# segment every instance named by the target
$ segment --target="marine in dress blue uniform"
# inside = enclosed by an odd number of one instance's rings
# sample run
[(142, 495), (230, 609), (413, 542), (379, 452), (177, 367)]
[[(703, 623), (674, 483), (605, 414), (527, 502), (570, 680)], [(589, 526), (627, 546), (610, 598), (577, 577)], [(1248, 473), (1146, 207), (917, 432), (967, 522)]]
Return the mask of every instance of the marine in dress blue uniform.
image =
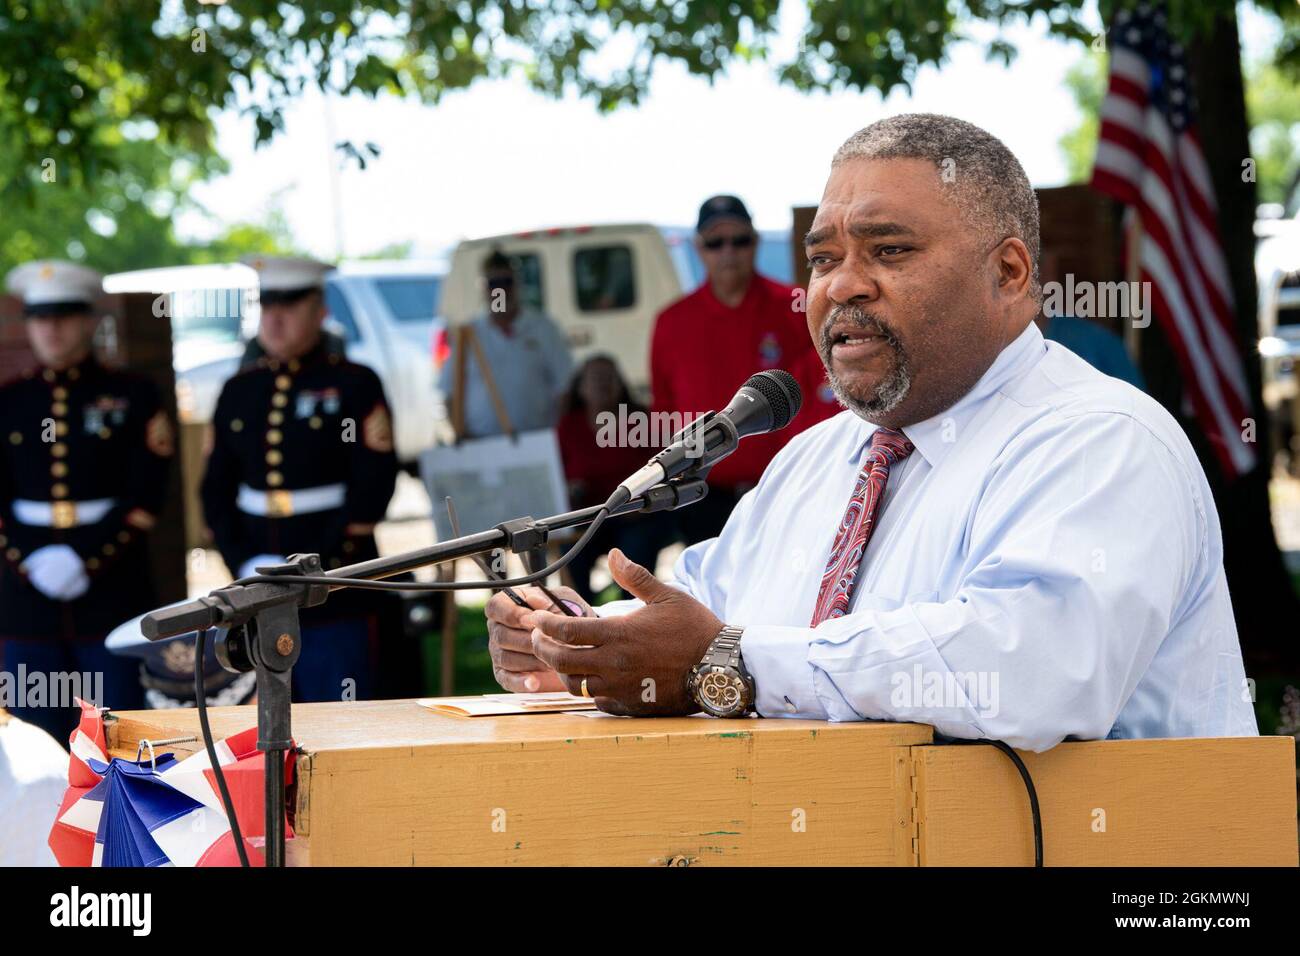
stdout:
[[(135, 667), (104, 650), (104, 635), (121, 622), (157, 604), (145, 545), (163, 502), (176, 435), (155, 386), (143, 377), (101, 365), (92, 352), (92, 339), (97, 320), (92, 303), (102, 288), (98, 272), (67, 262), (41, 261), (24, 264), (8, 275), (8, 289), (23, 299), (27, 333), (39, 364), (0, 388), (0, 642), (3, 646), (3, 668), (15, 683), (26, 674), (25, 706), (10, 707), (19, 716), (63, 740), (77, 722), (71, 700), (51, 699), (55, 689), (79, 686), (57, 675), (85, 675), (91, 682), (78, 687), (84, 697), (97, 696), (94, 675), (102, 675), (102, 704), (121, 710), (141, 707), (143, 698)], [(35, 699), (31, 674), (45, 674), (47, 695)]]
[[(322, 337), (324, 264), (301, 258), (257, 258), (245, 260), (259, 272), (262, 315), (258, 338), (264, 355), (230, 379), (221, 392), (211, 426), (201, 496), (206, 522), (226, 565), (240, 578), (295, 553), (318, 553), (327, 570), (378, 557), (373, 526), (384, 517), (398, 472), (389, 407), (377, 374), (327, 348)], [(336, 591), (323, 606), (302, 611), (304, 649), (293, 675), (295, 701), (364, 699), (374, 694), (379, 646), (379, 620), (389, 596), (357, 590)]]

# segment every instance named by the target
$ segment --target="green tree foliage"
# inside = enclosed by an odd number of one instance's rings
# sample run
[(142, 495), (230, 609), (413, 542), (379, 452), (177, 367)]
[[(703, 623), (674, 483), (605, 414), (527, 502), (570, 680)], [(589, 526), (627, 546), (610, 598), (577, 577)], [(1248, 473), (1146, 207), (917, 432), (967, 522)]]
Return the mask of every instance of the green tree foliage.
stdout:
[(1300, 73), (1283, 68), (1272, 62), (1262, 62), (1248, 68), (1246, 98), (1251, 124), (1251, 149), (1257, 164), (1258, 197), (1261, 203), (1289, 203), (1288, 212), (1294, 215), (1300, 199), (1296, 189), (1300, 178)]
[[(1088, 40), (1083, 0), (807, 0), (804, 32), (793, 54), (775, 55), (778, 0), (367, 0), (317, 0), (297, 6), (278, 0), (242, 0), (230, 4), (180, 0), (5, 0), (0, 6), (0, 144), (13, 158), (4, 187), (32, 188), (44, 160), (54, 157), (72, 178), (96, 182), (101, 171), (119, 161), (111, 139), (124, 122), (154, 123), (160, 145), (205, 153), (211, 149), (213, 111), (233, 108), (253, 118), (259, 142), (281, 129), (285, 105), (312, 85), (342, 94), (387, 92), (432, 102), (483, 77), (522, 76), (533, 88), (552, 96), (576, 91), (605, 111), (640, 100), (659, 61), (674, 60), (709, 78), (736, 61), (766, 60), (783, 80), (803, 90), (907, 88), (921, 66), (941, 63), (952, 43), (971, 42), (962, 29), (974, 20), (1003, 25), (1037, 18), (1055, 35)], [(1217, 12), (1231, 8), (1231, 0), (1170, 0), (1171, 26), (1182, 35), (1208, 28)], [(1015, 50), (1001, 37), (986, 42), (987, 55), (1010, 60)], [(1260, 0), (1260, 5), (1296, 18), (1295, 0)], [(1100, 11), (1107, 18), (1117, 3), (1103, 0)]]

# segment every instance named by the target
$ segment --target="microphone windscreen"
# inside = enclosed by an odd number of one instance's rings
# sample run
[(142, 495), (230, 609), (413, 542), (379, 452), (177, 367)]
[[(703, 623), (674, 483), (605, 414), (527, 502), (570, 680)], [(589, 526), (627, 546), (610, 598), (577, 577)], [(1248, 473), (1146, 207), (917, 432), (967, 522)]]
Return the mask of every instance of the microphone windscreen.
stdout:
[(802, 403), (802, 395), (800, 387), (793, 375), (781, 369), (771, 369), (754, 374), (746, 381), (744, 387), (752, 388), (762, 394), (769, 404), (773, 418), (772, 430), (778, 430), (787, 426), (799, 411)]

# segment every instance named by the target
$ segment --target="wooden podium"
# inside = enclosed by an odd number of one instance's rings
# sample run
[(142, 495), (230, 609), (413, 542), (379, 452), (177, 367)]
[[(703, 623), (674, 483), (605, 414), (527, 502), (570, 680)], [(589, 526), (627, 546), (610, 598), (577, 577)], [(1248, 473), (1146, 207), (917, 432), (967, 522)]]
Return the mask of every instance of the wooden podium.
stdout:
[[(300, 748), (290, 863), (321, 865), (1030, 865), (1034, 855), (1028, 799), (1012, 763), (993, 747), (935, 744), (930, 726), (898, 723), (832, 723), (798, 720), (631, 719), (559, 714), (466, 718), (442, 716), (409, 700), (294, 705), (294, 738)], [(1297, 865), (1296, 743), (1290, 736), (1228, 739), (1067, 742), (1044, 754), (1023, 754), (1040, 796), (1047, 865)], [(187, 710), (117, 712), (107, 723), (113, 755), (135, 758), (138, 740), (198, 735), (197, 713)], [(210, 710), (213, 731), (218, 739), (256, 725), (252, 706)], [(201, 742), (163, 747), (181, 754), (201, 749)]]

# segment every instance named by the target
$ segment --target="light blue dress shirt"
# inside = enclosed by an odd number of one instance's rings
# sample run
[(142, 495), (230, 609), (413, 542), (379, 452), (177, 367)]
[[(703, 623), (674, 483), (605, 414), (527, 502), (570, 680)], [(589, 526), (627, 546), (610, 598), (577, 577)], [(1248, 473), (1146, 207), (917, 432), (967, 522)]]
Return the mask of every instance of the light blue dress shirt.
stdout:
[[(498, 392), (514, 430), (520, 432), (555, 427), (559, 400), (570, 383), (574, 370), (574, 362), (563, 334), (550, 318), (536, 311), (523, 310), (515, 320), (510, 334), (506, 334), (485, 312), (474, 320), (472, 327), (480, 343)], [(472, 437), (484, 437), (503, 433), (476, 353), (471, 348), (466, 361), (464, 418), (466, 433)], [(450, 388), (456, 359), (454, 339), (449, 359), (444, 365), (445, 387)]]
[[(963, 399), (937, 417), (902, 429), (917, 449), (891, 472), (873, 536), (864, 554), (848, 615), (809, 627), (825, 564), (875, 426), (846, 411), (793, 438), (736, 508), (720, 536), (687, 548), (675, 566), (674, 582), (730, 624), (743, 626), (742, 656), (756, 683), (759, 714), (845, 721), (871, 719), (923, 722), (950, 737), (999, 739), (1024, 750), (1043, 751), (1066, 739), (1241, 736), (1258, 734), (1225, 579), (1219, 521), (1202, 469), (1180, 427), (1155, 401), (1134, 387), (1103, 374), (1029, 325)], [(624, 600), (598, 609), (601, 616), (633, 611), (641, 602)]]

